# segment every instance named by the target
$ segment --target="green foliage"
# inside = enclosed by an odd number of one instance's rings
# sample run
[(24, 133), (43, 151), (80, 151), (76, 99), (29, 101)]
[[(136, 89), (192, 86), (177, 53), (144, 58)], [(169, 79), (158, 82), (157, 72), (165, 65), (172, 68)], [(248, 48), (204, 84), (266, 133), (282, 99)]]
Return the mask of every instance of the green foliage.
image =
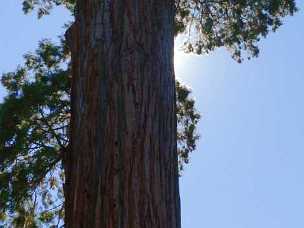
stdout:
[[(69, 67), (69, 57), (65, 42), (61, 41), (60, 45), (55, 45), (47, 40), (43, 40), (34, 54), (25, 54), (25, 65), (14, 72), (7, 73), (2, 76), (2, 84), (7, 89), (8, 93), (0, 107), (0, 186), (0, 203), (2, 210), (2, 220), (10, 224), (19, 224), (23, 223), (34, 224), (45, 224), (50, 225), (62, 220), (63, 214), (63, 190), (64, 176), (62, 164), (63, 153), (68, 145), (68, 131), (70, 119), (70, 98)], [(196, 126), (200, 116), (194, 109), (194, 100), (190, 98), (190, 90), (176, 82), (176, 88), (177, 94), (178, 148), (180, 171), (182, 171), (184, 164), (189, 162), (189, 155), (195, 148), (195, 144), (198, 138), (195, 132)], [(28, 204), (36, 197), (35, 204)]]
[[(225, 47), (232, 53), (232, 57), (240, 63), (244, 55), (249, 58), (258, 56), (259, 52), (258, 43), (262, 37), (266, 37), (270, 31), (276, 31), (282, 24), (282, 20), (285, 16), (294, 14), (297, 10), (295, 0), (218, 0), (214, 1), (204, 0), (175, 0), (176, 13), (175, 22), (175, 35), (182, 34), (186, 37), (184, 44), (184, 51), (199, 54), (208, 53), (219, 47)], [(63, 5), (73, 11), (76, 0), (24, 0), (23, 5), (24, 12), (29, 12), (36, 7), (38, 13), (38, 17), (48, 14), (53, 7), (57, 5)]]
[(177, 129), (178, 157), (180, 173), (183, 169), (185, 164), (189, 164), (189, 157), (190, 153), (196, 149), (196, 143), (199, 138), (198, 134), (196, 132), (197, 125), (200, 118), (200, 114), (196, 111), (195, 106), (195, 101), (190, 96), (191, 91), (187, 87), (182, 85), (177, 81), (176, 82), (177, 109)]
[(45, 15), (48, 15), (53, 7), (56, 6), (62, 5), (68, 9), (72, 12), (74, 11), (75, 2), (77, 2), (74, 0), (24, 0), (23, 3), (23, 11), (26, 13), (33, 11), (36, 7), (37, 11), (38, 18), (40, 18)]
[(185, 51), (200, 54), (207, 53), (218, 47), (224, 46), (232, 53), (232, 57), (241, 63), (242, 58), (242, 52), (247, 52), (248, 58), (257, 56), (259, 52), (257, 44), (261, 37), (266, 37), (270, 30), (275, 31), (282, 25), (282, 18), (288, 15), (293, 15), (297, 10), (294, 0), (223, 0), (219, 1), (199, 0), (177, 0), (176, 3), (177, 12), (176, 17), (176, 32), (185, 34), (187, 38), (184, 44)]
[[(61, 163), (61, 151), (68, 145), (67, 133), (70, 115), (70, 101), (69, 97), (70, 91), (69, 79), (67, 75), (66, 62), (70, 58), (66, 54), (64, 42), (57, 46), (45, 40), (40, 43), (36, 54), (25, 54), (25, 67), (20, 67), (14, 72), (4, 74), (1, 80), (8, 93), (0, 107), (0, 201), (2, 218), (9, 227), (14, 223), (16, 228), (22, 223), (31, 224), (26, 227), (33, 227), (45, 220), (38, 221), (37, 217), (59, 204), (62, 207), (52, 210), (53, 215), (52, 220), (61, 220), (59, 212), (62, 208), (63, 195), (62, 186), (64, 179)], [(36, 200), (32, 203), (34, 197)]]

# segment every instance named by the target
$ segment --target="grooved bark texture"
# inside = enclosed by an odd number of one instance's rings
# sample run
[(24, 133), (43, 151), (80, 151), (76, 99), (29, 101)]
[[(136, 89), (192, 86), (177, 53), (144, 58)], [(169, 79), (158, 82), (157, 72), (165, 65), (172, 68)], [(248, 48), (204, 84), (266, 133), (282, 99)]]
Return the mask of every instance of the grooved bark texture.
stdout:
[(67, 157), (66, 204), (66, 227), (71, 228), (83, 227), (94, 228), (180, 228), (180, 210), (176, 145), (175, 83), (173, 62), (174, 40), (174, 0), (78, 0), (76, 22), (70, 29), (73, 73), (72, 92), (71, 154)]

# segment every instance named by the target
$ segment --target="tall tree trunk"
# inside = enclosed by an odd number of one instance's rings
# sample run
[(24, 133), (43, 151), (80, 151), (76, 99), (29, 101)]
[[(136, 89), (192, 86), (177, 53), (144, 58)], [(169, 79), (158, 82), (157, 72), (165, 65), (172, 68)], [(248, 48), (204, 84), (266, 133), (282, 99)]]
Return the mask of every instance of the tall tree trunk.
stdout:
[(83, 227), (94, 228), (180, 228), (180, 211), (176, 141), (175, 85), (173, 61), (174, 41), (174, 0), (78, 0), (76, 21), (71, 29), (72, 69), (73, 67), (72, 93), (71, 154), (67, 157), (66, 218), (66, 227), (71, 228)]

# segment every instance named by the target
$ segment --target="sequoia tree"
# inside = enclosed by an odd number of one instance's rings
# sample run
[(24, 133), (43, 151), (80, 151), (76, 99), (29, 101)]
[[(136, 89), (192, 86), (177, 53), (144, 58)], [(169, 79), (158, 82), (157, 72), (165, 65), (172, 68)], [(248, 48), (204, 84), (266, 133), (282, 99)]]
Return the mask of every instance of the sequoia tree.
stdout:
[(65, 223), (67, 227), (133, 227), (180, 227), (180, 206), (179, 197), (176, 140), (175, 84), (173, 63), (174, 37), (174, 1), (169, 0), (147, 1), (77, 1), (76, 21), (67, 33), (72, 54), (72, 91), (71, 150), (66, 159), (66, 190)]
[[(123, 0), (119, 1), (109, 0), (77, 0), (75, 11), (75, 22), (65, 34), (72, 54), (72, 75), (70, 147), (65, 151), (64, 166), (66, 175), (65, 186), (65, 227), (99, 227), (103, 228), (118, 227), (153, 227), (180, 228), (180, 210), (178, 180), (176, 98), (173, 60), (174, 36), (179, 33), (186, 32), (185, 50), (190, 52), (205, 53), (217, 47), (225, 46), (232, 52), (232, 56), (238, 61), (242, 61), (242, 50), (248, 51), (248, 57), (258, 55), (257, 43), (261, 36), (267, 36), (269, 29), (276, 30), (281, 24), (281, 18), (296, 11), (294, 0), (226, 0), (216, 1), (194, 0)], [(38, 1), (26, 0), (24, 4), (25, 11), (39, 6), (39, 15), (46, 14), (53, 4), (65, 4), (72, 8), (74, 1), (56, 0), (44, 0)]]
[[(66, 159), (67, 174), (66, 215), (66, 227), (103, 227), (180, 228), (180, 206), (177, 163), (175, 89), (173, 58), (175, 23), (175, 0), (126, 0), (122, 1), (100, 0), (77, 0), (76, 21), (67, 33), (72, 53), (72, 97), (71, 150)], [(279, 24), (278, 17), (294, 11), (293, 1), (282, 0), (270, 1), (209, 1), (187, 0), (177, 2), (177, 7), (184, 6), (185, 13), (197, 20), (198, 39), (194, 45), (197, 52), (205, 48), (210, 49), (214, 46), (227, 45), (234, 48), (234, 57), (239, 57), (239, 49), (244, 47), (256, 55), (258, 51), (254, 45), (260, 34), (265, 35), (269, 24), (275, 29)], [(177, 16), (184, 17), (182, 9)]]

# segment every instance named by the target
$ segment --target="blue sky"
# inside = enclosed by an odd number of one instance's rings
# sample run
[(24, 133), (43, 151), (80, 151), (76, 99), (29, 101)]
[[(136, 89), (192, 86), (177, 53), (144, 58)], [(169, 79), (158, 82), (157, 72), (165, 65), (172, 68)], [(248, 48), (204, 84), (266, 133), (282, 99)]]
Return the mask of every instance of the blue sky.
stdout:
[[(197, 108), (202, 114), (199, 130), (201, 137), (197, 150), (192, 154), (191, 163), (187, 167), (181, 179), (182, 219), (184, 228), (304, 228), (304, 222), (304, 104), (304, 69), (303, 60), (304, 14), (301, 10), (295, 17), (288, 18), (278, 32), (269, 36), (267, 40), (261, 42), (261, 53), (259, 58), (239, 64), (231, 59), (229, 53), (222, 49), (216, 51), (208, 56), (185, 55), (176, 48), (176, 74), (180, 80), (192, 88), (197, 104)], [(35, 15), (26, 16), (22, 14), (20, 0), (9, 0), (0, 10), (0, 26), (2, 30), (0, 38), (0, 73), (13, 70), (23, 62), (22, 55), (29, 51), (34, 51), (39, 40), (43, 38), (55, 38), (64, 31), (61, 23), (69, 19), (68, 15), (63, 9), (58, 9), (50, 16), (38, 21)], [(6, 94), (0, 89), (0, 98)], [(299, 7), (303, 5), (304, 1), (300, 0)]]

